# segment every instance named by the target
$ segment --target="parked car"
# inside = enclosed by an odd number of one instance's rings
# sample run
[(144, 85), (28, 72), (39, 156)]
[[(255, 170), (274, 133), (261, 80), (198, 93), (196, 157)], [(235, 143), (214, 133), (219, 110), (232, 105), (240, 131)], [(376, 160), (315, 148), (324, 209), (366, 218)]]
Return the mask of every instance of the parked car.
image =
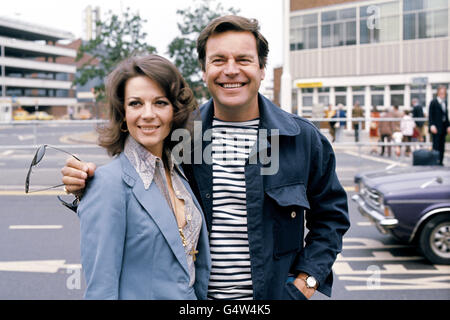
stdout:
[(34, 120), (35, 118), (35, 116), (24, 110), (19, 110), (21, 111), (15, 111), (13, 114), (13, 119), (18, 121), (27, 120)]
[(37, 111), (39, 112), (35, 112), (32, 114), (34, 117), (34, 119), (41, 120), (52, 120), (54, 119), (53, 115), (49, 115), (47, 112), (43, 111)]
[(82, 109), (75, 117), (75, 119), (82, 120), (87, 120), (92, 118), (92, 115), (90, 111), (86, 109)]
[(450, 168), (441, 166), (414, 166), (412, 167), (394, 168), (382, 171), (376, 171), (357, 174), (354, 179), (357, 193), (351, 199), (357, 203), (360, 213), (374, 222), (379, 231), (385, 234), (390, 234), (402, 241), (417, 245), (425, 257), (434, 264), (450, 264)]

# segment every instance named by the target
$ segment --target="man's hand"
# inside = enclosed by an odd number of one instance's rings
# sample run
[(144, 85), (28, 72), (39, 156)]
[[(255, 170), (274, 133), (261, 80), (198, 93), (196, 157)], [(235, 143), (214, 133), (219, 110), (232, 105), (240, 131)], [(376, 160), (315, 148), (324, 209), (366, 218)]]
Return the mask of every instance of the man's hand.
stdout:
[(66, 165), (62, 168), (61, 172), (63, 176), (62, 181), (65, 185), (67, 192), (71, 193), (77, 196), (81, 196), (84, 191), (86, 179), (93, 176), (96, 166), (94, 163), (81, 162), (72, 157), (71, 157), (66, 160)]
[(433, 134), (437, 134), (438, 133), (437, 129), (435, 125), (431, 125), (430, 130), (431, 133)]
[(447, 128), (447, 133), (450, 134), (450, 126), (448, 127)]
[(309, 299), (312, 297), (316, 290), (317, 289), (312, 288), (308, 288), (307, 289), (305, 280), (308, 275), (304, 273), (299, 273), (299, 274), (293, 283), (297, 288), (297, 289), (301, 291), (306, 298)]

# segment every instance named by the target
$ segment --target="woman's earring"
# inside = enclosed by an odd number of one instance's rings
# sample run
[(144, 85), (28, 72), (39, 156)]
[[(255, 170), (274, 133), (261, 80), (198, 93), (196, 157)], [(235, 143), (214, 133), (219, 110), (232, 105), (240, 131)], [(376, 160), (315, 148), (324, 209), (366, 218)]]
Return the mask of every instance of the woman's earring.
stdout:
[(127, 125), (126, 124), (126, 120), (125, 120), (121, 123), (120, 130), (120, 131), (126, 133), (124, 132), (128, 132), (128, 129), (125, 125), (125, 128), (123, 128), (123, 124)]

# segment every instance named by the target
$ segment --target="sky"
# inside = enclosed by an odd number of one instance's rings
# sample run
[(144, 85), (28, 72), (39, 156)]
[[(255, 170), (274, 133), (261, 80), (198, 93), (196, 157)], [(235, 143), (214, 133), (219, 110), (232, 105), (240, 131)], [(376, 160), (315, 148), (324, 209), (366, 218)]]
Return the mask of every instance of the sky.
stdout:
[[(157, 48), (158, 54), (168, 57), (166, 53), (168, 45), (172, 39), (179, 35), (177, 24), (181, 19), (176, 13), (177, 9), (184, 9), (188, 7), (194, 7), (198, 0), (69, 0), (41, 0), (37, 1), (31, 0), (3, 0), (1, 5), (0, 16), (16, 19), (70, 32), (77, 38), (81, 37), (83, 33), (83, 11), (89, 4), (93, 7), (99, 6), (102, 16), (111, 10), (115, 13), (119, 13), (129, 7), (132, 11), (138, 11), (142, 18), (146, 19), (145, 30), (149, 36), (148, 42)], [(220, 2), (225, 9), (231, 7), (240, 10), (240, 14), (249, 18), (255, 18), (260, 22), (262, 34), (266, 37), (269, 43), (269, 50), (268, 65), (266, 71), (266, 79), (270, 81), (273, 77), (273, 68), (282, 65), (282, 0), (215, 0), (213, 4)]]

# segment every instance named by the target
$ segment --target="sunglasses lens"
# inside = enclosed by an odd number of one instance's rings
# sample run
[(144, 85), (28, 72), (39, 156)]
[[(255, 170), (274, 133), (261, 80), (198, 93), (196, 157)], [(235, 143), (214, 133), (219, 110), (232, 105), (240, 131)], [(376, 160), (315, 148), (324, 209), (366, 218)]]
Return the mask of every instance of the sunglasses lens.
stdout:
[(39, 163), (42, 159), (45, 153), (45, 145), (43, 145), (39, 147), (36, 153), (36, 155), (34, 163), (35, 164)]

